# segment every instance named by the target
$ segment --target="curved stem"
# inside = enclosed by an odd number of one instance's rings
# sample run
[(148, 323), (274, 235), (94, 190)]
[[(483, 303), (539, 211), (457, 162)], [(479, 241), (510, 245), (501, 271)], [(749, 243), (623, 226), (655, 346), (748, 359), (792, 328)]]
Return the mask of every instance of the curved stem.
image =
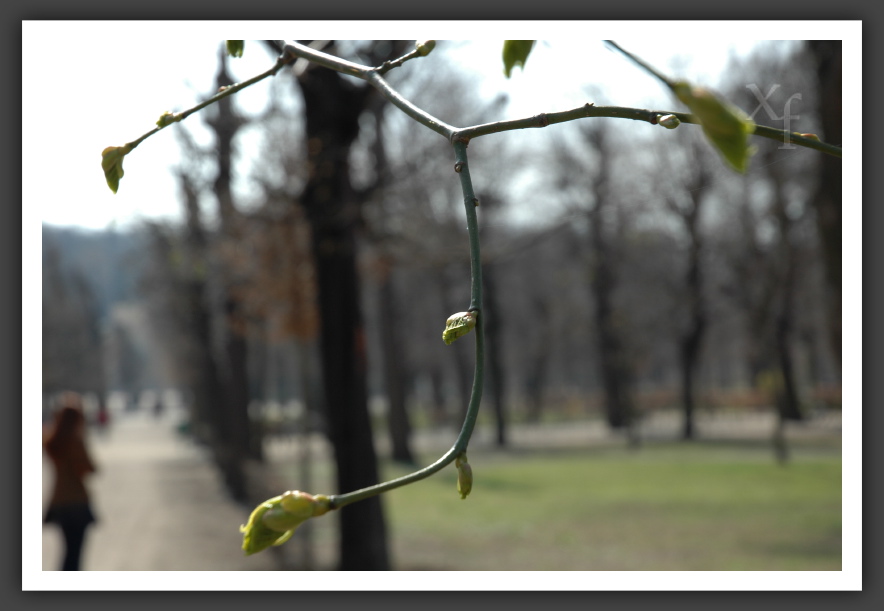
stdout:
[(484, 340), (482, 306), (482, 286), (478, 223), (476, 208), (478, 202), (473, 189), (469, 172), (466, 141), (455, 138), (453, 143), (457, 170), (460, 176), (466, 215), (469, 240), (471, 271), (471, 297), (469, 310), (479, 312), (474, 330), (476, 340), (476, 356), (472, 391), (465, 419), (460, 432), (452, 447), (434, 463), (407, 475), (348, 493), (329, 496), (329, 509), (335, 509), (419, 481), (432, 475), (451, 463), (466, 450), (476, 423), (484, 385)]

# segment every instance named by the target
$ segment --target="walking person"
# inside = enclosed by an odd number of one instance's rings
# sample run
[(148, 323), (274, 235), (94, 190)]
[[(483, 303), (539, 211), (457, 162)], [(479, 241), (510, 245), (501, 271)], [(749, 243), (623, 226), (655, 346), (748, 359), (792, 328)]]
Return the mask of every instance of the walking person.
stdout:
[(65, 550), (61, 570), (80, 570), (80, 562), (86, 531), (89, 525), (96, 521), (85, 482), (86, 475), (96, 472), (96, 467), (90, 456), (85, 443), (85, 422), (81, 396), (72, 392), (67, 392), (62, 395), (49, 430), (44, 435), (44, 448), (54, 468), (54, 483), (47, 512), (44, 519), (44, 524), (55, 523), (60, 527), (64, 538)]

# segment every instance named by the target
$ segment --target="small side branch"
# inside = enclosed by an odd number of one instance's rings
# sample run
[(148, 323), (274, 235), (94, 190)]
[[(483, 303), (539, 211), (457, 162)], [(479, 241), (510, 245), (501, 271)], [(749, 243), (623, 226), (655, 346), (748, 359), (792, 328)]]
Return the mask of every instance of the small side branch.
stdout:
[(347, 493), (329, 496), (329, 509), (337, 509), (358, 501), (366, 499), (429, 477), (453, 462), (466, 451), (476, 423), (484, 385), (484, 338), (482, 309), (482, 285), (478, 222), (475, 203), (476, 199), (470, 176), (467, 155), (467, 144), (457, 139), (453, 144), (455, 153), (457, 173), (459, 174), (463, 193), (469, 239), (471, 270), (471, 298), (469, 311), (478, 312), (476, 324), (474, 331), (476, 339), (476, 356), (474, 378), (471, 395), (465, 419), (460, 432), (452, 447), (437, 461), (419, 470), (399, 478)]
[[(655, 126), (661, 116), (672, 115), (678, 118), (681, 123), (700, 124), (699, 120), (691, 114), (666, 110), (653, 110), (614, 106), (597, 106), (590, 103), (568, 111), (540, 114), (528, 118), (496, 122), (458, 129), (455, 137), (467, 140), (490, 134), (521, 129), (542, 128), (554, 124), (595, 117), (602, 117), (628, 119), (646, 122)], [(814, 137), (756, 124), (754, 135), (807, 147), (840, 158), (842, 154), (842, 147), (822, 142)]]

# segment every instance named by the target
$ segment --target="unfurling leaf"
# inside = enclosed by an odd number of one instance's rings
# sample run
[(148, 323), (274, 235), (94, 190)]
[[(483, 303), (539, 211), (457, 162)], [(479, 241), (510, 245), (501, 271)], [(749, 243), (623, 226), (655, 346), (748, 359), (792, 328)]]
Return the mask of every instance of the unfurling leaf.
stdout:
[(672, 84), (672, 90), (681, 102), (687, 106), (699, 122), (706, 136), (733, 168), (742, 173), (746, 171), (748, 161), (754, 150), (748, 143), (748, 137), (755, 131), (755, 124), (743, 111), (720, 97), (710, 90), (702, 87), (695, 87), (686, 82), (680, 81)]
[(443, 333), (443, 340), (448, 346), (459, 338), (468, 333), (475, 327), (478, 312), (472, 311), (461, 312), (451, 315), (446, 322), (446, 327)]
[(243, 535), (243, 550), (247, 556), (261, 551), (269, 547), (281, 545), (290, 539), (296, 528), (311, 517), (321, 516), (329, 510), (329, 498), (323, 495), (313, 495), (299, 491), (288, 491), (282, 495), (270, 499), (260, 504), (251, 514), (247, 523), (240, 526), (240, 531)]
[(505, 40), (503, 47), (503, 54), (504, 72), (506, 77), (510, 78), (512, 70), (515, 66), (519, 66), (524, 69), (525, 63), (533, 48), (535, 41), (531, 40)]
[(122, 165), (123, 159), (133, 148), (130, 144), (120, 147), (108, 147), (102, 151), (102, 166), (106, 179), (108, 185), (114, 194), (119, 189), (119, 181), (123, 177), (124, 173)]
[(227, 52), (229, 56), (238, 58), (243, 56), (244, 48), (244, 40), (226, 40), (226, 46)]

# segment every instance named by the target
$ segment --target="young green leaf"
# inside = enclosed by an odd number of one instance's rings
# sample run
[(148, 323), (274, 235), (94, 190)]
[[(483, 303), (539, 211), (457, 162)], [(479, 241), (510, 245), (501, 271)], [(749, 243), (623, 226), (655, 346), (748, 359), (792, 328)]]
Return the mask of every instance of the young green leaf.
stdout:
[(672, 90), (681, 102), (685, 104), (699, 121), (705, 135), (732, 167), (743, 174), (746, 170), (749, 158), (755, 150), (748, 145), (748, 137), (755, 131), (755, 123), (740, 109), (721, 98), (709, 89), (693, 86), (686, 82), (680, 81), (672, 84)]
[(119, 185), (119, 181), (123, 177), (124, 173), (122, 165), (123, 159), (133, 148), (130, 143), (121, 147), (107, 147), (102, 152), (102, 167), (109, 187), (116, 195)]
[(535, 41), (531, 40), (505, 40), (503, 47), (503, 54), (504, 72), (506, 77), (510, 78), (512, 70), (515, 66), (519, 66), (523, 68), (533, 48)]
[(226, 40), (226, 46), (228, 55), (232, 57), (242, 57), (244, 50), (244, 40)]

